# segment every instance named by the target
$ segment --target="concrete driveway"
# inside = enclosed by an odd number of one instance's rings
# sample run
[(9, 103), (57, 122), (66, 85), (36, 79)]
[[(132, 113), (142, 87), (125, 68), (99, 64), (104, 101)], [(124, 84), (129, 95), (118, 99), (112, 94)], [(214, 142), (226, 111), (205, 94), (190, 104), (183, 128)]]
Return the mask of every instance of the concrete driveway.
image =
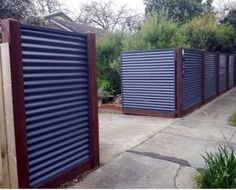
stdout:
[(236, 128), (227, 125), (228, 116), (236, 109), (236, 89), (233, 89), (184, 118), (180, 119), (172, 119), (126, 115), (106, 113), (100, 113), (99, 117), (100, 121), (100, 153), (101, 161), (104, 165), (88, 175), (81, 181), (69, 187), (72, 188), (191, 188), (196, 187), (193, 180), (198, 168), (204, 167), (204, 161), (201, 156), (207, 151), (216, 151), (219, 144), (226, 144), (230, 141), (230, 146), (236, 151)]

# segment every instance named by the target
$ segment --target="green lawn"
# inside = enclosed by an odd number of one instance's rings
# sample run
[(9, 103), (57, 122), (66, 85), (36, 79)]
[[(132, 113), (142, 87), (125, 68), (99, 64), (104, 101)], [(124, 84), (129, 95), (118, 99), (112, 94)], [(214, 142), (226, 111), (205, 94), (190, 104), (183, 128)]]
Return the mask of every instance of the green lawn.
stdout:
[(230, 116), (229, 120), (229, 124), (236, 127), (236, 111)]

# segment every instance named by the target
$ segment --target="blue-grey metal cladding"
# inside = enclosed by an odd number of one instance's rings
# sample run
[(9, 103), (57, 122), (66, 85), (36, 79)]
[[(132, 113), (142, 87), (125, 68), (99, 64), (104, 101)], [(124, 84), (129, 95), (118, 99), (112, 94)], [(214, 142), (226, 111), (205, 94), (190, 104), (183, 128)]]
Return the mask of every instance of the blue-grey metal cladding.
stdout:
[(219, 71), (219, 91), (220, 93), (226, 90), (227, 88), (226, 70), (227, 62), (227, 58), (226, 54), (220, 54), (220, 58)]
[(27, 135), (30, 182), (30, 187), (36, 187), (42, 184), (80, 164), (90, 159), (90, 150), (89, 146), (90, 142), (89, 121), (88, 86), (87, 52), (86, 35), (63, 32), (61, 31), (38, 28), (23, 25), (21, 30), (22, 34), (23, 61), (24, 79), (24, 87), (26, 114)]
[(183, 75), (183, 109), (185, 110), (201, 102), (202, 100), (202, 82), (203, 78), (202, 67), (202, 55), (201, 51), (197, 50), (188, 49), (184, 49), (183, 55), (184, 61), (183, 66), (184, 70)]
[(122, 82), (122, 98), (123, 108), (141, 109), (152, 110), (163, 112), (175, 112), (175, 49), (166, 49), (162, 50), (147, 51), (143, 51), (125, 52), (121, 53), (121, 60)]
[(234, 85), (234, 55), (230, 55), (229, 58), (229, 88), (232, 88)]
[(215, 53), (206, 52), (205, 57), (204, 72), (205, 70), (205, 90), (204, 95), (205, 99), (208, 98), (212, 97), (217, 95), (217, 58)]

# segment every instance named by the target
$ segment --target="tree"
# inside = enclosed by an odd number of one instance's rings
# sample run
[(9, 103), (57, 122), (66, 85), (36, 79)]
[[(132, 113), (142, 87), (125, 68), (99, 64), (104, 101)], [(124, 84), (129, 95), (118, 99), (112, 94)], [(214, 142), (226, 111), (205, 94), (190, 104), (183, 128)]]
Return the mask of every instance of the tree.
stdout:
[(223, 21), (226, 17), (226, 19), (232, 16), (232, 15), (234, 11), (236, 6), (236, 2), (233, 0), (219, 0), (215, 8), (216, 16), (218, 20)]
[(187, 44), (188, 42), (191, 48), (204, 49), (214, 51), (230, 51), (235, 39), (235, 33), (233, 27), (226, 24), (222, 24), (220, 25), (217, 23), (215, 15), (211, 14), (203, 14), (203, 15), (195, 17), (188, 23), (186, 24), (181, 26), (181, 31), (183, 36), (184, 34), (186, 42)]
[(184, 35), (180, 35), (178, 25), (174, 22), (168, 19), (167, 13), (166, 12), (162, 12), (158, 14), (147, 15), (145, 19), (143, 24), (141, 26), (139, 31), (138, 31), (134, 34), (130, 36), (128, 36), (122, 40), (123, 47), (125, 50), (142, 49), (168, 48), (172, 48), (178, 46), (187, 47), (187, 44), (183, 43), (185, 42)]
[(67, 10), (64, 5), (57, 0), (32, 0), (32, 3), (30, 9), (31, 15), (37, 16), (52, 13), (57, 11), (61, 11), (68, 12), (68, 8)]
[(28, 7), (31, 5), (30, 0), (0, 0), (0, 19), (8, 18), (23, 19), (27, 16), (28, 12), (27, 13)]
[(201, 14), (202, 12), (207, 11), (207, 12), (212, 11), (212, 0), (207, 0), (204, 4), (202, 0), (144, 0), (144, 3), (146, 7), (146, 13), (154, 12), (167, 11), (168, 11), (168, 14), (169, 18), (176, 22), (180, 23), (184, 23), (190, 20), (194, 17)]
[[(124, 5), (119, 7), (115, 7), (115, 5), (113, 1), (109, 0), (110, 1), (92, 1), (89, 3), (81, 5), (80, 14), (76, 20), (77, 22), (92, 25), (101, 28), (105, 30), (113, 31), (118, 28), (123, 31), (127, 26), (131, 30), (136, 27), (139, 23), (141, 15), (132, 11), (126, 7), (128, 5)], [(134, 14), (130, 14), (133, 13), (134, 12)]]

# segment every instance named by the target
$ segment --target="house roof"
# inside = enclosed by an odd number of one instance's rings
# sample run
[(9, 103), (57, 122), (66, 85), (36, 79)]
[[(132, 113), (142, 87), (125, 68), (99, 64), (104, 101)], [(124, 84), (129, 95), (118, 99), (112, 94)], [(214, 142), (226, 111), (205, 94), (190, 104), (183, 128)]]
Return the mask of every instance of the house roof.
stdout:
[(101, 37), (103, 34), (104, 33), (103, 30), (85, 24), (77, 23), (67, 16), (65, 13), (61, 12), (57, 12), (42, 16), (45, 20), (45, 26), (51, 28), (73, 32), (86, 33), (91, 32), (96, 34), (97, 38)]

